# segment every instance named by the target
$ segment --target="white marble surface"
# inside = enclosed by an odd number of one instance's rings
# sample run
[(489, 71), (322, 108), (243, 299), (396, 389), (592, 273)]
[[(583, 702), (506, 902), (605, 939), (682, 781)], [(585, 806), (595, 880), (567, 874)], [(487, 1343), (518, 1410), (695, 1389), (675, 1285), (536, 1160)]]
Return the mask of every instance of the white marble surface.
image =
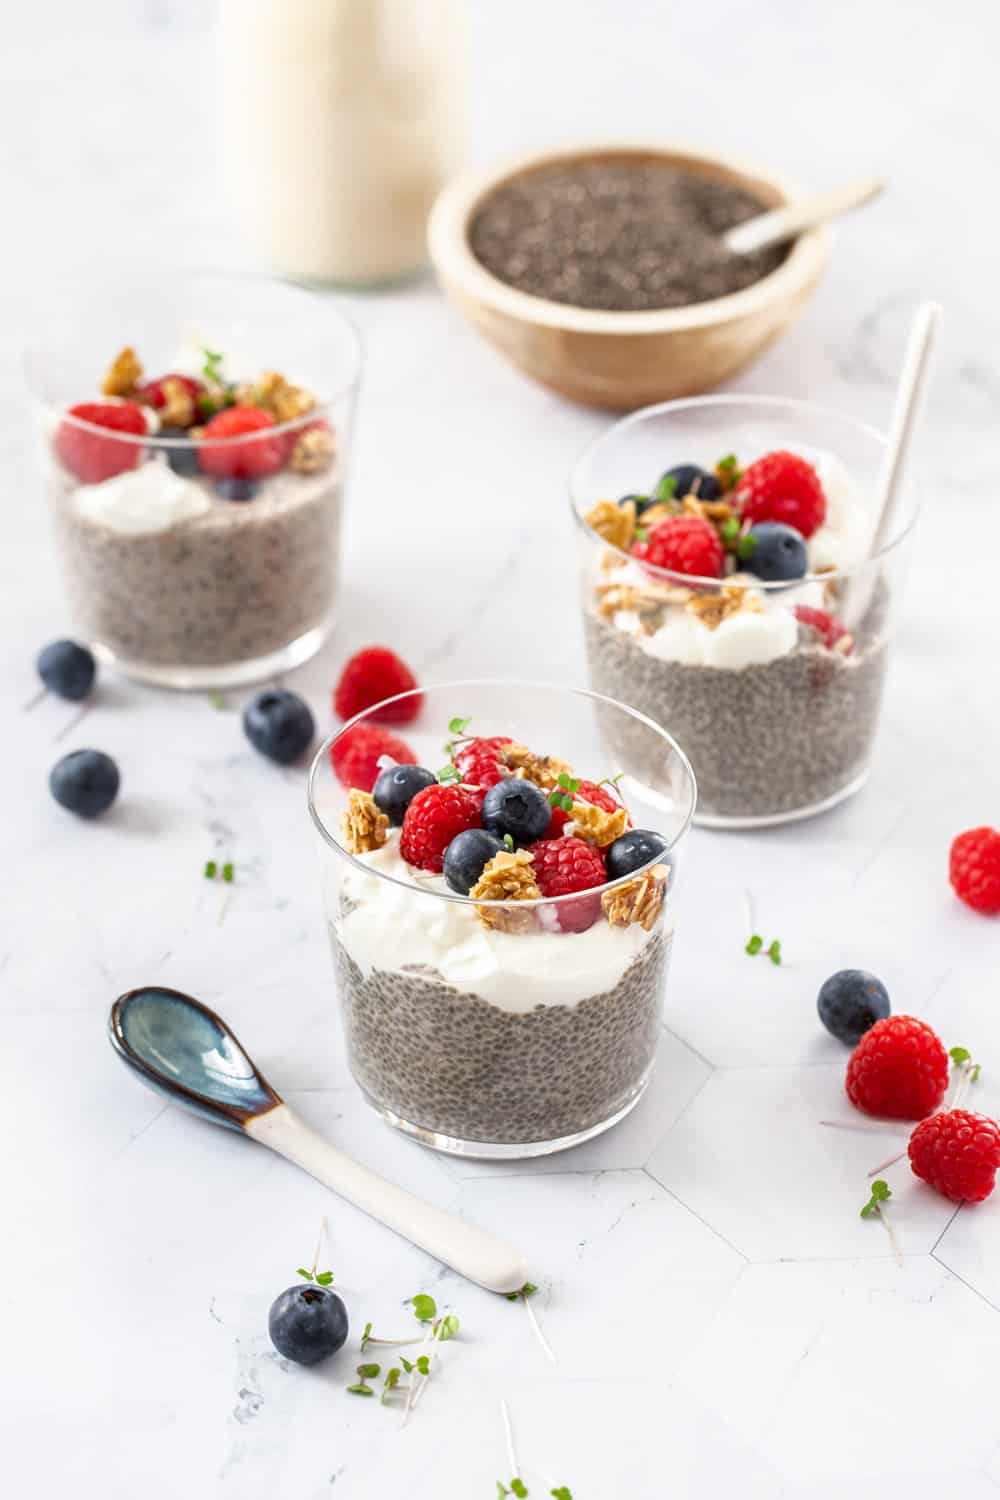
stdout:
[[(579, 134), (658, 132), (756, 156), (815, 186), (879, 169), (892, 181), (884, 201), (840, 229), (830, 276), (802, 322), (737, 387), (809, 396), (884, 423), (908, 314), (919, 297), (938, 296), (947, 315), (920, 458), (929, 504), (914, 563), (874, 778), (853, 804), (815, 823), (755, 837), (697, 833), (691, 844), (660, 1073), (645, 1103), (619, 1130), (575, 1154), (521, 1169), (439, 1160), (373, 1123), (342, 1061), (300, 773), (278, 773), (244, 745), (235, 714), (106, 679), (96, 711), (61, 747), (97, 742), (121, 761), (125, 789), (115, 814), (88, 828), (49, 801), (44, 780), (69, 710), (53, 700), (22, 718), (36, 647), (66, 627), (22, 414), (16, 356), (52, 286), (93, 262), (252, 264), (213, 190), (209, 21), (195, 0), (57, 2), (6, 17), (0, 84), (5, 206), (0, 450), (6, 502), (3, 663), (5, 696), (0, 1071), (6, 1125), (0, 1227), (0, 1442), (4, 1492), (26, 1496), (338, 1500), (490, 1500), (508, 1468), (498, 1407), (506, 1398), (533, 1498), (560, 1481), (580, 1500), (654, 1496), (928, 1500), (948, 1490), (979, 1500), (1000, 1488), (1000, 1199), (958, 1213), (895, 1168), (901, 1270), (879, 1225), (858, 1220), (865, 1171), (881, 1141), (816, 1125), (841, 1114), (843, 1054), (814, 1022), (814, 991), (830, 969), (859, 963), (885, 975), (898, 1009), (917, 1011), (983, 1059), (982, 1108), (1000, 1106), (999, 927), (960, 908), (946, 887), (946, 849), (955, 830), (1000, 817), (996, 675), (1000, 375), (994, 86), (1000, 15), (992, 0), (960, 4), (706, 0), (472, 4), (474, 154)], [(345, 652), (373, 636), (402, 644), (425, 677), (525, 670), (582, 678), (564, 479), (569, 461), (602, 420), (533, 389), (492, 356), (426, 284), (354, 303), (367, 335), (368, 364), (349, 517), (342, 622), (324, 658), (297, 676), (326, 726), (330, 685)], [(361, 1158), (429, 1197), (524, 1241), (542, 1288), (535, 1305), (559, 1364), (547, 1363), (520, 1308), (468, 1288), (265, 1152), (189, 1119), (138, 1088), (111, 1056), (103, 1026), (113, 996), (140, 981), (171, 982), (221, 1006), (292, 1103)], [(461, 1314), (463, 1331), (412, 1423), (344, 1394), (348, 1358), (316, 1374), (287, 1367), (267, 1346), (266, 1306), (307, 1255), (322, 1213), (331, 1215), (331, 1256), (356, 1324), (398, 1325), (404, 1296), (425, 1287)], [(788, 961), (780, 971), (742, 956), (739, 895), (754, 889), (764, 928), (783, 937)], [(199, 869), (214, 848), (235, 859), (240, 878), (224, 924)]]

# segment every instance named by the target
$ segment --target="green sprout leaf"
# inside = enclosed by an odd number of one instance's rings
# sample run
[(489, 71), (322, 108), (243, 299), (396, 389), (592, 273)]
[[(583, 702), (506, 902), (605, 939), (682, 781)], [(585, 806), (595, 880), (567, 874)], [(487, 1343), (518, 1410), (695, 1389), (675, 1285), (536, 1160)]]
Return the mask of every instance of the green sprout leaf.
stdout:
[(334, 1279), (333, 1272), (328, 1270), (316, 1275), (315, 1280), (318, 1285), (326, 1287), (332, 1284)]
[(763, 947), (763, 938), (758, 934), (753, 934), (745, 945), (745, 952), (749, 955), (753, 956), (759, 953)]
[(573, 1500), (570, 1489), (566, 1486), (559, 1486), (550, 1490), (550, 1494), (553, 1500)]
[(472, 721), (470, 717), (453, 717), (448, 724), (448, 732), (453, 735), (464, 735)]
[(217, 872), (217, 863), (213, 860), (209, 860), (205, 863), (204, 870), (204, 878), (209, 879), (215, 879)]
[(498, 1500), (503, 1500), (503, 1497), (509, 1496), (511, 1492), (506, 1485), (504, 1485), (502, 1481), (497, 1481), (497, 1488)]
[(457, 783), (461, 781), (461, 775), (457, 768), (454, 764), (449, 762), (436, 773), (437, 780), (440, 784)]
[(503, 836), (503, 842), (506, 849), (513, 851), (515, 847), (514, 841), (511, 835), (508, 833)]
[(880, 1204), (887, 1201), (892, 1195), (886, 1181), (882, 1179), (877, 1179), (871, 1184), (872, 1189), (870, 1198), (860, 1211), (860, 1216), (865, 1219), (878, 1214)]
[(224, 362), (224, 354), (203, 347), (202, 351), (203, 359), (202, 373), (205, 381), (211, 384), (221, 384), (223, 380), (222, 371), (222, 366)]
[(741, 561), (745, 561), (751, 558), (757, 546), (757, 539), (748, 533), (740, 539), (736, 548), (736, 552), (737, 558)]
[(511, 1481), (511, 1493), (521, 1500), (528, 1496), (529, 1492), (521, 1479), (515, 1476)]
[(420, 1355), (415, 1362), (417, 1372), (427, 1378), (430, 1373), (430, 1364), (428, 1355)]
[(377, 1363), (365, 1363), (357, 1366), (357, 1374), (364, 1380), (375, 1378), (380, 1374), (380, 1365)]
[(436, 1317), (437, 1307), (433, 1298), (426, 1294), (418, 1294), (406, 1300), (412, 1305), (415, 1317), (421, 1322), (430, 1322)]
[(459, 1318), (453, 1314), (447, 1314), (439, 1323), (437, 1337), (439, 1341), (447, 1341), (457, 1336), (460, 1326)]
[(222, 868), (222, 880), (227, 883), (232, 883), (234, 879), (234, 866), (232, 862), (225, 862)]
[(347, 1391), (352, 1394), (369, 1397), (374, 1395), (373, 1387), (360, 1382), (347, 1387)]
[(732, 543), (738, 538), (740, 529), (740, 521), (735, 517), (728, 517), (722, 524), (720, 528), (720, 534), (724, 543)]
[(782, 961), (781, 954), (781, 942), (776, 939), (772, 941), (767, 949), (767, 955), (773, 964), (779, 967)]
[(961, 1066), (970, 1061), (971, 1061), (971, 1054), (965, 1047), (957, 1046), (950, 1049), (948, 1055), (956, 1066)]
[(654, 498), (659, 501), (667, 501), (671, 500), (675, 497), (677, 485), (676, 479), (669, 475), (664, 475), (659, 481), (654, 490)]
[(313, 1272), (302, 1267), (296, 1269), (296, 1274), (309, 1281), (313, 1281)]
[(726, 491), (736, 487), (741, 477), (741, 472), (735, 455), (729, 454), (719, 460), (715, 468), (716, 475)]
[(394, 1366), (387, 1371), (383, 1390), (380, 1403), (385, 1404), (388, 1396), (397, 1388), (401, 1374), (401, 1370), (398, 1366)]
[(364, 1353), (371, 1338), (373, 1324), (369, 1321), (365, 1325), (361, 1339), (360, 1349)]
[(411, 1374), (414, 1368), (414, 1364), (406, 1358), (400, 1355), (400, 1361), (403, 1368), (407, 1374)]
[(538, 1291), (538, 1286), (528, 1281), (517, 1291), (505, 1294), (506, 1299), (513, 1302), (523, 1298), (529, 1297)]

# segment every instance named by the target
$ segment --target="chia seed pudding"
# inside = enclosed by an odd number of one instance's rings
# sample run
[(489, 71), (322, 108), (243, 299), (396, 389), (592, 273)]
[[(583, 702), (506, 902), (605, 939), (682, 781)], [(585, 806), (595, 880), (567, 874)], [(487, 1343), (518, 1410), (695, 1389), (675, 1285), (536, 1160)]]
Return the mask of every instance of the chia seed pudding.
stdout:
[(721, 243), (724, 232), (773, 206), (733, 183), (656, 160), (611, 156), (535, 168), (502, 183), (479, 204), (469, 227), (469, 246), (482, 265), (501, 281), (528, 294), (579, 307), (615, 311), (641, 311), (690, 305), (735, 293), (775, 271), (787, 255), (787, 246), (745, 255), (733, 254)]
[[(667, 472), (652, 493), (596, 504), (584, 517), (592, 539), (584, 545), (584, 628), (591, 684), (599, 692), (612, 693), (668, 729), (689, 754), (698, 782), (700, 819), (725, 825), (777, 821), (831, 805), (859, 784), (869, 767), (878, 724), (886, 667), (890, 586), (885, 574), (875, 569), (860, 587), (843, 574), (868, 556), (868, 514), (848, 471), (828, 453), (784, 449), (765, 454), (742, 470), (732, 457), (710, 469), (687, 463)], [(605, 740), (620, 757), (635, 753), (632, 722), (607, 721)]]

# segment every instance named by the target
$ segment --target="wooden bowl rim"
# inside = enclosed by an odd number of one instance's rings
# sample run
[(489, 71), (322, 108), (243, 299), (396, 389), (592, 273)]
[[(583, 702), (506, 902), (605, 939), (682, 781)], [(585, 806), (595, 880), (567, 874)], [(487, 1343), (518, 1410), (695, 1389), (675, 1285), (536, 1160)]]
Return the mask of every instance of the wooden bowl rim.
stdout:
[(611, 311), (582, 308), (517, 291), (490, 273), (474, 255), (468, 242), (468, 227), (473, 213), (486, 196), (509, 179), (555, 163), (622, 156), (656, 158), (737, 179), (773, 195), (776, 206), (798, 194), (790, 181), (752, 163), (699, 150), (683, 142), (646, 142), (629, 140), (557, 146), (519, 155), (491, 168), (462, 172), (441, 191), (430, 212), (427, 237), (430, 257), (440, 277), (494, 311), (524, 323), (590, 335), (657, 335), (698, 330), (754, 314), (767, 306), (794, 296), (813, 282), (829, 258), (829, 232), (822, 226), (797, 237), (785, 259), (774, 271), (739, 292), (684, 307), (640, 311)]

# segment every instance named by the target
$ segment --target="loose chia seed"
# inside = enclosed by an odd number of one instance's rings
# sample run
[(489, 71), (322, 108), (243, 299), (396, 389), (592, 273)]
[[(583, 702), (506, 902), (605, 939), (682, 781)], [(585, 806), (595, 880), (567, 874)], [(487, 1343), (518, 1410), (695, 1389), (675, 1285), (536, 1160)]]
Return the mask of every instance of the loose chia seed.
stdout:
[(494, 189), (476, 210), (469, 229), (469, 244), (476, 258), (499, 280), (525, 293), (574, 306), (611, 311), (637, 311), (686, 306), (735, 293), (774, 271), (786, 256), (786, 247), (777, 247), (746, 256), (733, 255), (721, 244), (722, 233), (771, 206), (740, 187), (665, 163), (625, 157), (549, 166), (522, 173)]

